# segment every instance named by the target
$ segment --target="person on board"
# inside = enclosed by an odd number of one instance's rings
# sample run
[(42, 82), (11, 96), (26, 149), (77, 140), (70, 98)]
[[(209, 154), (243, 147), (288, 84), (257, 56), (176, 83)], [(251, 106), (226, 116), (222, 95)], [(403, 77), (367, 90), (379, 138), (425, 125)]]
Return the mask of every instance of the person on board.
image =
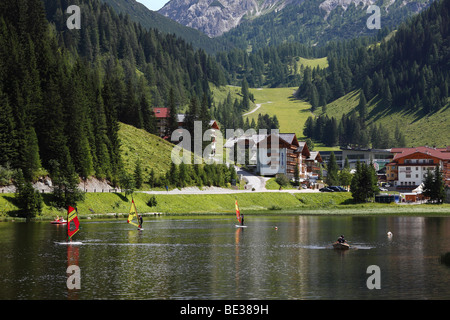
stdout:
[(143, 220), (142, 215), (139, 214), (138, 216), (139, 228), (142, 228)]
[(244, 216), (245, 215), (241, 214), (241, 226), (245, 225), (244, 224)]
[(345, 243), (346, 241), (344, 237), (344, 235), (341, 235), (337, 240), (338, 243)]

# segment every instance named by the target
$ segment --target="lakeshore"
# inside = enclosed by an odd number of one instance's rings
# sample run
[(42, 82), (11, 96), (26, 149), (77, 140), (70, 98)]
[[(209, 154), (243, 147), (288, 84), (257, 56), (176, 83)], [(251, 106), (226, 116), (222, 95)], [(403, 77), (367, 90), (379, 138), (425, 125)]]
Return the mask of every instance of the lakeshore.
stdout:
[[(157, 193), (135, 192), (133, 196), (138, 212), (145, 216), (156, 215), (208, 215), (212, 214), (231, 215), (235, 214), (234, 201), (238, 198), (240, 209), (244, 214), (255, 215), (261, 214), (270, 215), (375, 215), (450, 215), (450, 204), (435, 205), (431, 204), (408, 204), (354, 203), (351, 194), (347, 192), (341, 193), (295, 192), (287, 191), (269, 192), (213, 193), (198, 193), (192, 194), (155, 192)], [(131, 205), (131, 196), (127, 196), (123, 193), (85, 193), (85, 200), (77, 204), (78, 211), (81, 219), (92, 219), (117, 218), (127, 216)], [(18, 220), (18, 209), (15, 203), (14, 194), (0, 194), (0, 221)], [(51, 194), (43, 194), (43, 209), (41, 214), (32, 220), (52, 220), (58, 215), (65, 215), (67, 211), (57, 209), (51, 205)], [(153, 196), (156, 200), (156, 205), (150, 206), (150, 200)]]

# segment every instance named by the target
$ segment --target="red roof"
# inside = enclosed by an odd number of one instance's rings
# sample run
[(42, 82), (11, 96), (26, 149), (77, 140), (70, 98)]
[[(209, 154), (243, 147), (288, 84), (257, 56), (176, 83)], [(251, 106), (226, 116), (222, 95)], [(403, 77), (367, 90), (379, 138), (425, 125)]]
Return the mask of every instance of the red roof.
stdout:
[(446, 152), (445, 151), (444, 153), (442, 149), (438, 149), (426, 146), (421, 146), (423, 147), (403, 148), (393, 148), (392, 147), (391, 152), (395, 153), (393, 160), (396, 160), (416, 153), (420, 153), (424, 154), (443, 160), (450, 160), (450, 153)]
[(153, 109), (155, 113), (156, 118), (168, 118), (169, 114), (168, 108), (153, 108)]

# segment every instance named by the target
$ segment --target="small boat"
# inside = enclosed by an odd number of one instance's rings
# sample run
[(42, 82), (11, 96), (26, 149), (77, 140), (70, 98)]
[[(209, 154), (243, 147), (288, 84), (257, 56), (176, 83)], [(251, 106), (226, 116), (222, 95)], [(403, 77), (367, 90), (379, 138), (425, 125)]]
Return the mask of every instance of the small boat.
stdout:
[(62, 220), (58, 219), (55, 220), (50, 222), (52, 223), (50, 224), (67, 224), (67, 221), (63, 219)]
[(342, 243), (335, 241), (337, 242), (333, 243), (333, 247), (336, 249), (344, 250), (348, 250), (350, 247), (350, 245), (346, 243)]

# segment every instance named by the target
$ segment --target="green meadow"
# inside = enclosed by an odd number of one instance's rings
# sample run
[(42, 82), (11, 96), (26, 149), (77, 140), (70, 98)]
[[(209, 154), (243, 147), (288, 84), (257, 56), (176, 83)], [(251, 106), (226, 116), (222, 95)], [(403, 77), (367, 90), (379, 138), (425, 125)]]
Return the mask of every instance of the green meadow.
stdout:
[(153, 168), (156, 175), (162, 174), (169, 170), (171, 162), (171, 152), (174, 146), (173, 144), (145, 131), (123, 123), (120, 123), (119, 137), (121, 142), (121, 149), (122, 159), (125, 169), (130, 173), (134, 172), (135, 167), (138, 160), (140, 161), (141, 166), (144, 176), (147, 176)]
[[(380, 124), (389, 131), (392, 138), (397, 125), (406, 137), (407, 146), (420, 146), (424, 145), (444, 147), (450, 143), (450, 104), (438, 111), (428, 115), (415, 111), (397, 111), (393, 108), (389, 109), (384, 108), (376, 97), (368, 102), (368, 118), (366, 122), (367, 125), (376, 124)], [(326, 113), (329, 118), (334, 117), (340, 120), (343, 114), (350, 114), (356, 109), (359, 103), (359, 90), (355, 90), (327, 105)], [(323, 114), (320, 107), (314, 114), (319, 115)]]
[(324, 69), (328, 67), (328, 58), (326, 57), (320, 58), (310, 59), (299, 57), (297, 63), (300, 70), (301, 66), (306, 67), (314, 68), (319, 67), (320, 69)]
[(291, 87), (289, 88), (265, 88), (251, 89), (255, 99), (255, 104), (261, 104), (260, 108), (254, 112), (244, 116), (244, 121), (247, 117), (251, 123), (252, 118), (256, 123), (259, 114), (268, 114), (271, 116), (276, 115), (280, 125), (280, 132), (285, 133), (295, 133), (298, 139), (303, 139), (303, 128), (307, 118), (312, 115), (310, 111), (310, 103), (296, 99), (293, 95), (297, 88)]
[[(234, 194), (159, 194), (155, 195), (157, 206), (149, 206), (149, 200), (154, 196), (146, 193), (134, 192), (133, 197), (139, 213), (145, 215), (157, 213), (168, 215), (199, 215), (212, 214), (235, 215), (234, 200), (238, 199), (240, 210), (245, 214), (283, 215), (288, 214), (359, 214), (420, 215), (450, 215), (450, 204), (436, 205), (405, 205), (372, 203), (354, 204), (350, 193), (306, 193), (270, 192), (253, 192)], [(131, 196), (126, 196), (122, 193), (87, 193), (84, 201), (78, 203), (77, 208), (81, 218), (106, 218), (127, 217), (131, 203)], [(7, 220), (16, 219), (17, 210), (13, 194), (1, 194), (0, 199), (0, 220)], [(43, 194), (44, 206), (42, 214), (35, 220), (52, 220), (58, 215), (66, 215), (66, 210), (58, 210), (51, 206), (51, 194)]]

